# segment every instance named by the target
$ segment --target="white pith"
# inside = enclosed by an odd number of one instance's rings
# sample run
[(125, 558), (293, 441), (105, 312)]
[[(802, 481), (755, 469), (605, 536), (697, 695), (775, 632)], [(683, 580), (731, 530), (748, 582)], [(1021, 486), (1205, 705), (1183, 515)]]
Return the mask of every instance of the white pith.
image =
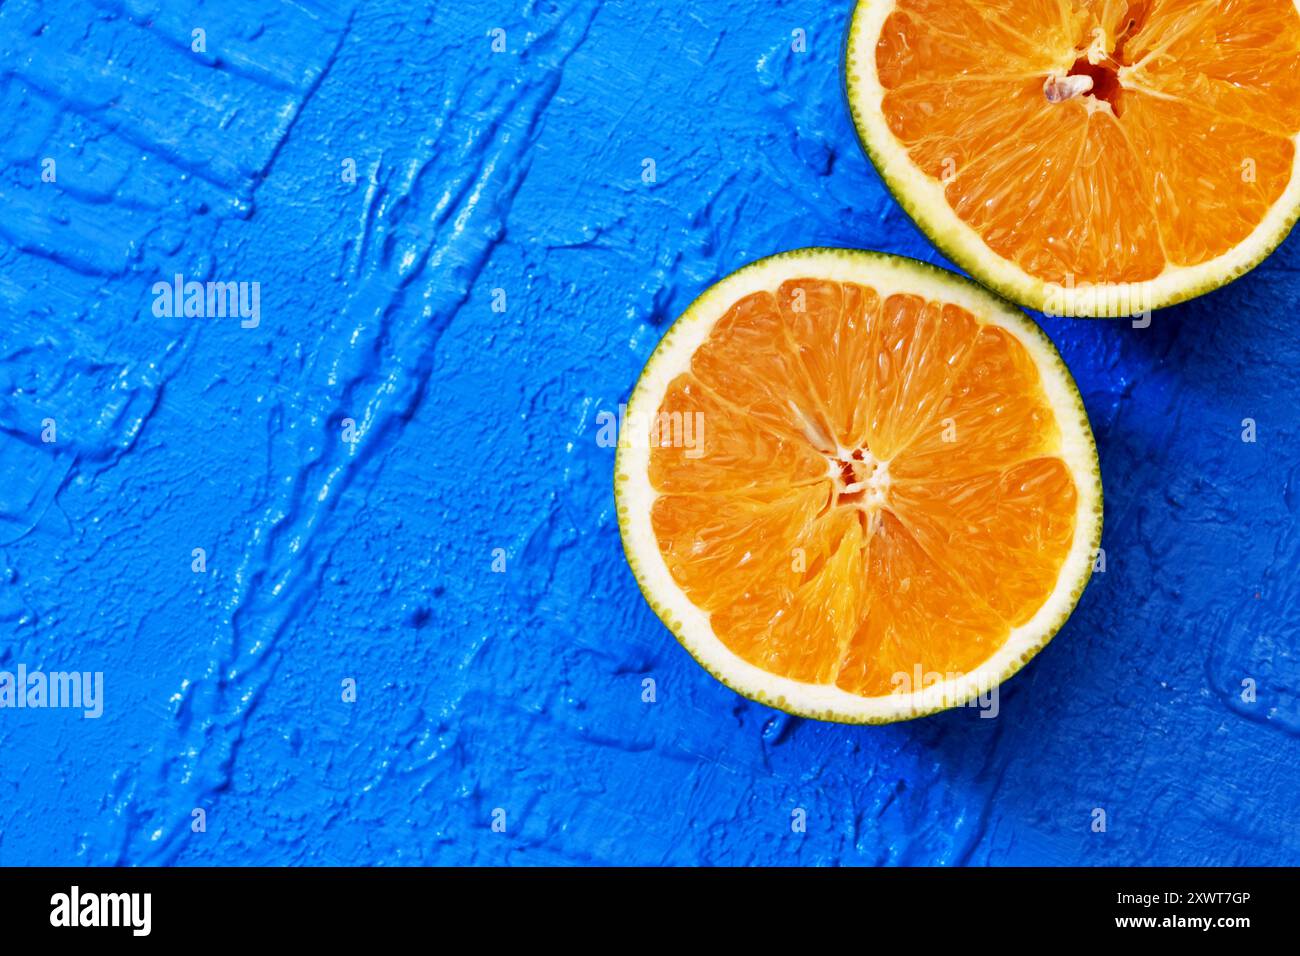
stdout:
[[(760, 290), (774, 291), (786, 280), (811, 277), (870, 286), (883, 298), (895, 293), (910, 293), (958, 305), (986, 324), (1002, 327), (1022, 343), (1034, 360), (1060, 429), (1062, 447), (1056, 452), (1074, 476), (1078, 497), (1074, 539), (1051, 594), (1031, 620), (1013, 629), (1003, 646), (973, 672), (939, 681), (920, 691), (864, 698), (831, 685), (810, 684), (775, 675), (748, 663), (729, 650), (713, 632), (708, 615), (692, 604), (671, 576), (652, 527), (651, 508), (658, 493), (649, 482), (650, 446), (645, 442), (620, 443), (616, 467), (616, 497), (624, 545), (638, 582), (656, 611), (690, 653), (713, 674), (740, 693), (799, 715), (849, 722), (881, 722), (921, 715), (960, 704), (1004, 681), (1050, 639), (1068, 615), (1089, 576), (1100, 537), (1101, 487), (1095, 444), (1076, 389), (1052, 344), (1026, 316), (970, 281), (909, 259), (841, 249), (807, 249), (775, 256), (747, 266), (708, 289), (671, 328), (650, 359), (628, 403), (628, 419), (646, 420), (658, 411), (670, 382), (689, 367), (690, 359), (722, 315), (736, 300)], [(881, 487), (867, 480), (867, 491)], [(880, 479), (888, 483), (887, 465)]]
[[(830, 472), (842, 486), (839, 490), (840, 495), (863, 494), (857, 506), (869, 512), (883, 507), (886, 503), (890, 486), (889, 460), (879, 460), (867, 449), (860, 449), (855, 453), (861, 456), (855, 460), (862, 467), (855, 470), (855, 479), (857, 470), (862, 471), (866, 477), (847, 483), (842, 482), (840, 473), (836, 468), (832, 459), (828, 461)], [(839, 461), (853, 459), (854, 453), (840, 449), (836, 456)]]
[[(924, 232), (951, 258), (989, 287), (1028, 307), (1067, 316), (1125, 316), (1166, 307), (1219, 287), (1249, 271), (1277, 247), (1295, 222), (1300, 205), (1300, 132), (1292, 140), (1297, 143), (1289, 184), (1247, 239), (1217, 257), (1192, 266), (1169, 265), (1154, 279), (1133, 283), (1106, 283), (1072, 288), (1037, 278), (990, 248), (980, 235), (957, 215), (946, 199), (944, 183), (924, 173), (889, 129), (882, 107), (885, 91), (877, 76), (875, 53), (882, 26), (897, 5), (895, 0), (859, 0), (852, 17), (846, 51), (846, 76), (849, 103), (855, 124), (880, 174)], [(1094, 100), (1088, 108), (1109, 111), (1109, 104)], [(1088, 58), (1099, 61), (1092, 49)]]

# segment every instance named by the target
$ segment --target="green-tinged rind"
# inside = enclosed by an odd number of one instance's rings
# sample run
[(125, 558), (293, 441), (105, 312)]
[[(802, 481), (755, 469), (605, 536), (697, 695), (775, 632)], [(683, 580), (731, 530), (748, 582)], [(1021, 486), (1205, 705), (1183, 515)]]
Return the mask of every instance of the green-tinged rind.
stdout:
[[(1075, 482), (1091, 481), (1096, 505), (1089, 511), (1095, 522), (1086, 552), (1094, 557), (1100, 548), (1103, 512), (1103, 490), (1095, 440), (1077, 384), (1050, 339), (1033, 321), (984, 287), (947, 270), (917, 260), (870, 251), (827, 248), (807, 248), (773, 255), (750, 263), (711, 286), (694, 301), (671, 326), (647, 361), (628, 402), (627, 419), (639, 414), (640, 403), (653, 399), (658, 402), (663, 396), (644, 396), (641, 391), (652, 370), (671, 353), (677, 336), (695, 320), (697, 312), (716, 289), (751, 271), (761, 270), (785, 259), (798, 261), (827, 256), (841, 258), (866, 265), (874, 261), (908, 269), (923, 288), (926, 281), (959, 284), (983, 300), (1004, 319), (1014, 319), (1014, 329), (1022, 337), (1033, 337), (1049, 357), (1070, 395), (1070, 408), (1087, 443), (1087, 467), (1084, 476), (1072, 469)], [(800, 717), (847, 724), (883, 724), (916, 718), (965, 705), (980, 692), (979, 688), (935, 706), (877, 716), (850, 715), (831, 709), (809, 708), (790, 703), (783, 694), (768, 694), (762, 688), (748, 685), (708, 663), (687, 634), (685, 625), (656, 597), (636, 551), (630, 545), (630, 516), (625, 491), (631, 476), (625, 471), (626, 446), (621, 437), (615, 460), (614, 487), (617, 515), (625, 554), (642, 593), (650, 607), (692, 657), (717, 680), (745, 698)], [(1077, 604), (1092, 574), (1093, 562), (1090, 558), (1062, 604), (1061, 612), (1042, 625), (1041, 633), (1001, 670), (989, 686), (1002, 683), (1014, 675), (1058, 633)], [(1063, 409), (1054, 404), (1059, 422)]]

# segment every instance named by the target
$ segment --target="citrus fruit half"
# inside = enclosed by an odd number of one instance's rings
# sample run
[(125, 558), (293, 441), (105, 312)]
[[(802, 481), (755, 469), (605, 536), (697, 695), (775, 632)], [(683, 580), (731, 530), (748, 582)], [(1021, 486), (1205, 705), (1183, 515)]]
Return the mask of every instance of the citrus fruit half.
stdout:
[(948, 256), (989, 287), (1026, 306), (1059, 315), (1106, 316), (1140, 314), (1188, 299), (1223, 285), (1254, 267), (1282, 241), (1296, 220), (1300, 197), (1296, 142), (1300, 127), (1300, 16), (1292, 0), (860, 0), (853, 15), (846, 50), (847, 99), (861, 140), (886, 183), (919, 226)]
[(1100, 537), (1102, 496), (1095, 444), (1077, 388), (1050, 341), (1025, 315), (970, 281), (914, 260), (850, 250), (809, 249), (761, 259), (705, 291), (672, 327), (653, 353), (624, 412), (616, 463), (616, 501), (625, 550), (643, 594), (686, 649), (717, 678), (747, 697), (799, 715), (846, 722), (886, 722), (956, 706), (997, 686), (1050, 640), (1074, 607), (1091, 572)]

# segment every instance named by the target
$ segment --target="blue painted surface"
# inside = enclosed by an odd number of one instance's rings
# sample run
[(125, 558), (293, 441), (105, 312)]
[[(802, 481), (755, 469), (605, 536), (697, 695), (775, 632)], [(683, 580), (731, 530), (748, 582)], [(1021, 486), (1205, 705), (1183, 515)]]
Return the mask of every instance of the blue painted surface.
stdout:
[[(1123, 323), (1044, 321), (1084, 390), (1106, 479), (1106, 566), (1059, 637), (1005, 688), (996, 720), (969, 709), (888, 728), (849, 728), (792, 719), (736, 697), (691, 662), (642, 601), (622, 554), (611, 495), (612, 451), (596, 445), (596, 413), (618, 408), (669, 321), (714, 279), (763, 254), (813, 244), (871, 247), (940, 262), (860, 156), (842, 101), (838, 65), (848, 4), (715, 2), (402, 4), (10, 0), (0, 11), (0, 666), (104, 672), (104, 715), (95, 721), (66, 710), (0, 710), (0, 864), (447, 864), (1300, 863), (1300, 655), (1297, 650), (1300, 466), (1297, 239), (1241, 282), (1135, 329)], [(152, 285), (175, 276), (261, 283), (260, 319), (155, 317)], [(1094, 807), (1107, 810), (1107, 833), (1090, 831)], [(643, 678), (657, 680), (658, 702), (641, 702)], [(808, 53), (791, 51), (793, 29), (807, 30)], [(807, 810), (807, 833), (791, 832), (793, 809)], [(641, 182), (643, 159), (655, 159), (657, 183)], [(56, 160), (56, 182), (41, 182), (42, 159)], [(206, 53), (191, 51), (193, 28), (206, 30)], [(190, 570), (196, 547), (207, 550), (206, 573)], [(1258, 441), (1242, 442), (1244, 418), (1257, 421)], [(1245, 678), (1258, 684), (1255, 704), (1239, 698)], [(506, 53), (492, 53), (493, 28), (505, 30)], [(506, 833), (492, 832), (493, 809), (506, 810)]]

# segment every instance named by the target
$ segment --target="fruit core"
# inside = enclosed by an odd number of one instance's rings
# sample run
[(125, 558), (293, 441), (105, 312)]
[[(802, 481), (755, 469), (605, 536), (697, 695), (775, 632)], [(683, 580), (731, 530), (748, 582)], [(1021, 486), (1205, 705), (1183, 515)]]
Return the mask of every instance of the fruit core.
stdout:
[(835, 501), (837, 505), (855, 506), (867, 512), (868, 516), (886, 505), (890, 482), (889, 463), (875, 458), (868, 449), (859, 448), (846, 455), (829, 459), (831, 472), (837, 479), (835, 486)]
[[(1106, 63), (1093, 64), (1084, 56), (1076, 61), (1067, 74), (1066, 81), (1076, 88), (1083, 90), (1083, 94), (1108, 103), (1117, 116), (1121, 114), (1119, 101), (1121, 88), (1117, 70)], [(1049, 76), (1049, 83), (1055, 78)]]
[(1081, 44), (1076, 50), (1079, 55), (1064, 76), (1055, 73), (1048, 76), (1044, 84), (1044, 94), (1050, 102), (1060, 102), (1086, 95), (1101, 103), (1106, 103), (1117, 118), (1121, 115), (1121, 94), (1123, 87), (1120, 78), (1120, 69), (1131, 65), (1125, 58), (1125, 46), (1144, 26), (1148, 13), (1148, 3), (1135, 3), (1130, 6), (1127, 16), (1122, 21), (1123, 25), (1112, 45), (1101, 28), (1094, 30), (1087, 45)]

